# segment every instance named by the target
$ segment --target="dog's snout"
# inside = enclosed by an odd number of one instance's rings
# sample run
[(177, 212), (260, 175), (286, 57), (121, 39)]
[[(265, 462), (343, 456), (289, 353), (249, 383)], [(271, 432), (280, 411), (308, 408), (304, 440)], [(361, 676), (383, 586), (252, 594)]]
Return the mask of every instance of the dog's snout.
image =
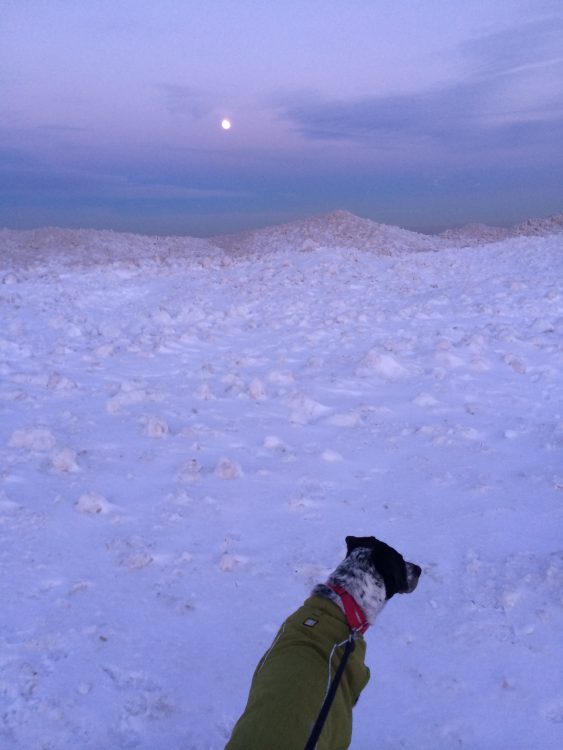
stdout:
[(408, 562), (406, 564), (407, 584), (407, 588), (406, 593), (411, 593), (416, 587), (418, 583), (419, 578), (422, 572), (421, 566)]

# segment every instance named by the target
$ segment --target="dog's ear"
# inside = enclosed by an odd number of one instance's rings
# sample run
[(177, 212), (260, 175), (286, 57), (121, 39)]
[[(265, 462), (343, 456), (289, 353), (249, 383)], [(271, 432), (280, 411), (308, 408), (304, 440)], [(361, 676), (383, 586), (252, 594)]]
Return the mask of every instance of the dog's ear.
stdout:
[(349, 556), (352, 551), (357, 548), (364, 548), (375, 549), (377, 544), (376, 538), (372, 536), (370, 537), (361, 537), (347, 536), (345, 540), (347, 547), (347, 556)]
[(386, 590), (386, 598), (389, 599), (396, 593), (405, 593), (409, 592), (409, 582), (407, 576), (407, 571), (406, 564), (402, 555), (393, 548), (383, 542), (378, 541), (372, 553), (372, 560), (375, 567), (383, 579)]

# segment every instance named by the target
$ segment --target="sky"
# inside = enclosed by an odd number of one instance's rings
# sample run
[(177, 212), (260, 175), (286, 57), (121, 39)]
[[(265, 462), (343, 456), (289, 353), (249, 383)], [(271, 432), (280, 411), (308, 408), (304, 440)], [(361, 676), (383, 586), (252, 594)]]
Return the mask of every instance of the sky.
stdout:
[[(339, 209), (386, 223), (426, 232), (475, 221), (503, 225), (563, 211), (563, 5), (560, 0), (287, 0), (283, 3), (243, 0), (0, 0), (0, 227), (25, 228), (45, 226), (106, 228), (152, 234), (210, 235), (272, 224)], [(228, 131), (220, 126), (225, 117), (233, 124)]]

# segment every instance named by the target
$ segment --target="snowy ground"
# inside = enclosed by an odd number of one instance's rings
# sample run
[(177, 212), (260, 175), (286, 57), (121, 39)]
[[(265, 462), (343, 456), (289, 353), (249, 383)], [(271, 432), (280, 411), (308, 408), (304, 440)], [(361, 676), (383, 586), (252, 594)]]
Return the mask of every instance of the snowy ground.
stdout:
[(0, 600), (0, 748), (8, 750), (221, 749), (245, 702), (252, 670), (280, 623), (343, 556), (345, 534), (378, 535), (425, 569), (416, 593), (394, 599), (366, 637), (372, 678), (355, 711), (353, 749), (422, 750), (551, 750), (563, 746), (563, 692), (560, 663), (563, 638), (563, 236), (515, 238), (488, 246), (384, 257), (352, 249), (293, 249), (252, 258), (225, 259), (212, 251), (134, 259), (134, 241), (107, 234), (109, 260), (71, 265), (43, 255), (36, 266), (3, 261), (0, 273)]

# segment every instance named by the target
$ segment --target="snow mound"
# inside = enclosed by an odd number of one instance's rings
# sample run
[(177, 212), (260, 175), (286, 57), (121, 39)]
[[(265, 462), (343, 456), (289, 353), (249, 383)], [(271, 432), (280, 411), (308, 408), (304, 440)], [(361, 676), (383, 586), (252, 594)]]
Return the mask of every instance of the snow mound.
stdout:
[(559, 213), (543, 219), (531, 218), (515, 226), (516, 235), (521, 236), (546, 236), (552, 234), (563, 233), (563, 213)]
[(448, 229), (442, 232), (438, 236), (460, 247), (476, 245), (485, 245), (516, 237), (527, 236), (547, 236), (563, 232), (563, 213), (559, 213), (543, 219), (533, 218), (509, 227), (490, 226), (482, 223), (471, 223), (458, 228)]
[[(205, 266), (221, 257), (222, 253), (208, 240), (189, 237), (159, 237), (117, 232), (109, 230), (69, 229), (47, 227), (31, 230), (20, 230), (0, 229), (1, 264), (15, 268), (34, 268), (42, 265), (80, 268), (101, 266), (111, 264), (134, 269), (151, 262), (158, 265), (174, 265), (180, 261), (190, 261)], [(17, 280), (13, 273), (2, 276), (2, 284), (12, 284)]]
[(295, 250), (306, 253), (322, 248), (351, 248), (384, 256), (399, 256), (410, 253), (436, 251), (447, 248), (483, 245), (521, 236), (546, 236), (563, 232), (563, 213), (540, 219), (530, 219), (511, 227), (500, 227), (477, 223), (449, 229), (435, 235), (424, 234), (362, 218), (343, 209), (265, 228), (215, 236), (205, 239), (183, 236), (148, 236), (104, 230), (47, 227), (30, 230), (0, 229), (0, 284), (15, 287), (21, 280), (16, 269), (36, 270), (43, 267), (57, 273), (61, 269), (113, 266), (115, 270), (135, 271), (142, 267), (152, 266), (173, 268), (188, 264), (203, 269), (214, 267), (228, 268), (234, 257), (252, 257)]
[(443, 239), (421, 234), (397, 227), (378, 223), (371, 220), (362, 218), (343, 210), (339, 210), (332, 212), (280, 225), (233, 234), (220, 235), (211, 238), (214, 244), (234, 254), (250, 255), (284, 251), (290, 248), (306, 252), (320, 248), (345, 247), (368, 251), (380, 255), (391, 256), (410, 252), (433, 251), (449, 245)]
[(462, 246), (481, 245), (497, 242), (512, 236), (510, 228), (491, 226), (481, 223), (470, 223), (458, 228), (453, 228), (445, 230), (438, 235), (454, 244)]

